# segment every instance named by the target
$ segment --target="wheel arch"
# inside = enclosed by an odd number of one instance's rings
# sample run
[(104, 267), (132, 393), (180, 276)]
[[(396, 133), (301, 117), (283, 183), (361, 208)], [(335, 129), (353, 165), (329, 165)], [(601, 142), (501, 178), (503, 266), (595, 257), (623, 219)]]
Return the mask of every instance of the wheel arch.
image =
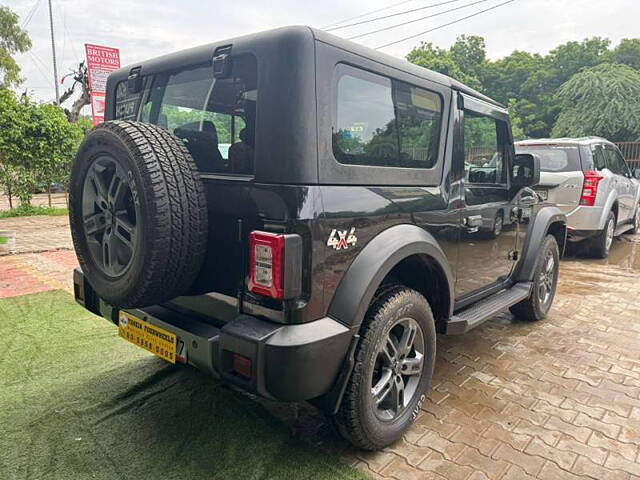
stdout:
[(435, 238), (422, 228), (408, 224), (402, 224), (387, 229), (379, 234), (366, 245), (353, 261), (342, 278), (330, 303), (328, 311), (328, 315), (355, 330), (361, 325), (369, 305), (384, 285), (396, 280), (422, 293), (428, 300), (436, 318), (448, 318), (452, 312), (453, 300), (453, 284), (454, 278), (445, 255)]
[(531, 281), (533, 276), (540, 245), (548, 234), (553, 235), (558, 243), (561, 256), (566, 245), (566, 216), (559, 208), (552, 206), (546, 206), (539, 210), (533, 220), (533, 222), (529, 227), (520, 262), (519, 262), (515, 276), (516, 281)]

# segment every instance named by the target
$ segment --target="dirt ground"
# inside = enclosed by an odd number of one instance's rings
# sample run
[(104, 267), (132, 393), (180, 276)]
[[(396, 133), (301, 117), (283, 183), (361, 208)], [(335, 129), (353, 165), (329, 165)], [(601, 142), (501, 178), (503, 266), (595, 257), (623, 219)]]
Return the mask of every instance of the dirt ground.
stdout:
[[(640, 236), (627, 235), (615, 240), (610, 258), (604, 261), (570, 256), (562, 260), (557, 296), (549, 317), (540, 323), (523, 323), (505, 313), (463, 336), (439, 337), (436, 371), (432, 390), (415, 424), (400, 442), (382, 452), (368, 453), (352, 450), (340, 442), (323, 416), (306, 414), (290, 404), (269, 404), (268, 409), (279, 421), (314, 444), (341, 450), (344, 461), (377, 478), (454, 480), (601, 479), (627, 480), (640, 478), (640, 277)], [(11, 297), (26, 293), (71, 287), (70, 275), (76, 261), (71, 249), (51, 252), (29, 253), (0, 257), (0, 297)], [(21, 280), (7, 281), (7, 271)]]

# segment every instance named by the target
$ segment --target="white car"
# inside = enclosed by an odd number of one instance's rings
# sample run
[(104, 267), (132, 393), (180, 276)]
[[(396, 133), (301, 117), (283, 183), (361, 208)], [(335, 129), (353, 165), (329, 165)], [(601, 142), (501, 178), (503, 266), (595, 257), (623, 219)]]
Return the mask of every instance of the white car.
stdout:
[(539, 156), (541, 165), (540, 183), (534, 188), (542, 199), (559, 207), (567, 217), (568, 240), (574, 242), (587, 241), (590, 245), (591, 252), (595, 257), (604, 258), (608, 256), (614, 237), (626, 232), (640, 233), (640, 211), (639, 207), (640, 193), (640, 168), (632, 172), (618, 148), (606, 139), (598, 137), (580, 138), (538, 139), (516, 142), (516, 153), (531, 153)]

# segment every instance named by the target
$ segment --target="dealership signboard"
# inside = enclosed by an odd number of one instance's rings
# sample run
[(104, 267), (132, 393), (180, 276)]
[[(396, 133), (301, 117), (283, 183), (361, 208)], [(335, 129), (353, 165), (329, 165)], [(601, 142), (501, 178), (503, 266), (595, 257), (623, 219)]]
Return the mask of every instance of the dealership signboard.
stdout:
[(96, 125), (104, 121), (106, 82), (108, 74), (120, 68), (120, 59), (119, 50), (115, 48), (89, 44), (85, 44), (87, 62), (89, 85), (91, 96), (91, 104), (93, 120), (93, 124)]

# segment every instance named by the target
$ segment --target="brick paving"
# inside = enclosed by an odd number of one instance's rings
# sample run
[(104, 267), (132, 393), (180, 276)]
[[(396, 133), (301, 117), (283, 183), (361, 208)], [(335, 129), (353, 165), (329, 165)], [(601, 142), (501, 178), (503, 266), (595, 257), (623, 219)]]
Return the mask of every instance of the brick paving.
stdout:
[[(438, 337), (437, 362), (433, 388), (415, 424), (400, 442), (380, 452), (370, 453), (347, 449), (342, 454), (344, 461), (355, 465), (376, 478), (458, 480), (555, 480), (562, 479), (625, 480), (640, 479), (640, 299), (640, 236), (626, 236), (616, 242), (608, 260), (569, 258), (562, 260), (559, 286), (554, 306), (548, 318), (540, 323), (517, 322), (507, 312), (461, 337)], [(71, 291), (71, 271), (76, 262), (73, 250), (57, 250), (0, 257), (0, 297), (61, 288)], [(59, 228), (58, 217), (39, 217), (50, 219), (51, 227), (39, 223), (40, 231), (27, 221), (37, 248), (60, 244), (48, 240), (52, 231)], [(314, 439), (322, 430), (304, 415), (294, 414), (295, 430), (308, 429)], [(270, 408), (277, 416), (287, 417), (299, 408), (280, 404)], [(335, 444), (335, 437), (329, 436), (329, 442)]]
[[(65, 249), (73, 249), (68, 217), (65, 215), (62, 216), (34, 216), (0, 219), (0, 230), (8, 230), (16, 232), (16, 253), (29, 253)], [(0, 252), (0, 256), (6, 254)]]
[(545, 321), (531, 324), (516, 321), (506, 313), (463, 336), (439, 337), (437, 361), (432, 392), (415, 424), (401, 442), (381, 452), (367, 453), (348, 450), (344, 455), (345, 460), (371, 474), (374, 478), (472, 480), (640, 479), (640, 307), (640, 236), (627, 236), (616, 241), (610, 259), (599, 261), (581, 258), (563, 259), (559, 286), (553, 309)]

